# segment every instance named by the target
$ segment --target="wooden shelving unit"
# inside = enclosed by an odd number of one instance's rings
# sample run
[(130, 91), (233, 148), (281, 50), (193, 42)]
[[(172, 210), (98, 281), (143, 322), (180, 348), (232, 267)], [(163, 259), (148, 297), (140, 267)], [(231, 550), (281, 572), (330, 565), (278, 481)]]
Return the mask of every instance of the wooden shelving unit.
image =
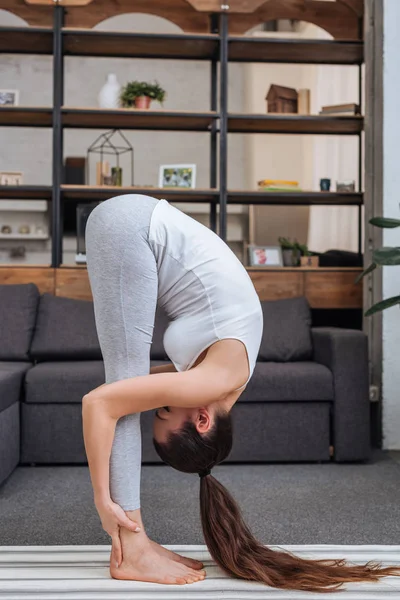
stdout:
[(363, 129), (363, 118), (360, 116), (335, 116), (313, 115), (299, 115), (277, 114), (256, 115), (228, 114), (228, 132), (233, 133), (244, 133), (304, 134), (331, 135), (353, 135), (360, 134)]
[(92, 202), (106, 199), (114, 196), (126, 194), (145, 194), (153, 196), (160, 199), (166, 199), (172, 202), (202, 202), (218, 204), (219, 196), (219, 191), (210, 189), (200, 190), (202, 189), (189, 189), (191, 190), (145, 187), (136, 186), (132, 187), (96, 186), (84, 186), (62, 185), (61, 188), (62, 195), (64, 200), (78, 200)]
[(287, 63), (316, 64), (359, 65), (363, 63), (363, 42), (357, 41), (303, 40), (283, 39), (279, 40), (273, 39), (250, 38), (243, 36), (229, 37), (228, 44), (229, 60), (236, 62)]
[(182, 34), (134, 34), (127, 32), (108, 32), (89, 30), (64, 28), (62, 31), (65, 55), (74, 56), (95, 56), (129, 58), (155, 58), (189, 60), (218, 60), (219, 46), (219, 39), (218, 35)]
[(105, 110), (76, 108), (62, 107), (62, 125), (67, 128), (95, 128), (99, 129), (108, 128), (131, 129), (139, 130), (188, 131), (206, 132), (210, 130), (213, 123), (218, 117), (217, 112), (209, 112), (199, 113), (187, 111), (147, 110), (127, 109)]
[[(269, 134), (356, 135), (360, 141), (364, 123), (362, 116), (346, 117), (334, 116), (271, 114), (228, 114), (228, 68), (230, 62), (261, 62), (357, 65), (361, 68), (364, 56), (362, 40), (337, 41), (270, 39), (230, 35), (229, 26), (231, 16), (225, 12), (210, 15), (210, 33), (155, 34), (103, 31), (81, 28), (64, 27), (65, 17), (70, 15), (60, 4), (53, 7), (53, 27), (0, 27), (0, 52), (27, 54), (45, 54), (53, 56), (53, 71), (54, 107), (0, 107), (0, 126), (53, 127), (53, 186), (24, 186), (0, 188), (0, 198), (19, 199), (52, 199), (52, 265), (57, 268), (62, 262), (62, 202), (74, 201), (91, 202), (124, 193), (146, 193), (176, 202), (203, 202), (209, 204), (211, 228), (217, 230), (217, 207), (219, 206), (219, 234), (226, 240), (227, 204), (304, 205), (355, 205), (361, 207), (364, 198), (361, 189), (355, 194), (324, 193), (320, 192), (266, 193), (249, 190), (227, 190), (228, 134)], [(210, 189), (171, 190), (139, 186), (123, 188), (63, 185), (63, 128), (108, 129), (117, 128), (135, 130), (209, 132), (210, 138)], [(93, 108), (63, 106), (63, 76), (65, 56), (81, 56), (209, 61), (211, 65), (211, 85), (210, 110), (200, 112), (164, 110), (101, 110)]]
[(363, 204), (363, 193), (313, 192), (304, 191), (300, 192), (272, 192), (250, 191), (228, 191), (228, 204), (235, 204), (260, 205), (294, 205), (298, 206), (305, 205), (326, 205), (330, 206), (335, 205), (359, 206)]
[(32, 185), (20, 185), (18, 186), (0, 186), (0, 199), (21, 200), (44, 200), (51, 201), (52, 197), (52, 186)]
[(6, 106), (0, 107), (0, 126), (10, 126), (14, 127), (18, 126), (25, 127), (52, 127), (53, 116), (52, 115), (52, 108), (48, 107), (22, 107), (18, 106), (14, 107)]

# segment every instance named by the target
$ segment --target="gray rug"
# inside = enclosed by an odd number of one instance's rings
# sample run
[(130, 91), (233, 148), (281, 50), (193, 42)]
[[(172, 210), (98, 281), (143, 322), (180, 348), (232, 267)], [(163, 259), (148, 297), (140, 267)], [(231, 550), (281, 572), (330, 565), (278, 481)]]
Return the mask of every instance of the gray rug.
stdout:
[[(376, 450), (372, 462), (365, 464), (287, 464), (225, 466), (215, 469), (215, 475), (233, 493), (254, 533), (264, 544), (400, 544), (400, 463), (388, 453)], [(0, 545), (86, 545), (109, 544), (109, 538), (102, 530), (93, 502), (88, 469), (84, 467), (19, 467), (0, 489)], [(198, 498), (199, 484), (198, 477), (179, 473), (165, 466), (146, 466), (142, 472), (142, 508), (145, 525), (150, 537), (163, 544), (204, 544), (199, 519)]]

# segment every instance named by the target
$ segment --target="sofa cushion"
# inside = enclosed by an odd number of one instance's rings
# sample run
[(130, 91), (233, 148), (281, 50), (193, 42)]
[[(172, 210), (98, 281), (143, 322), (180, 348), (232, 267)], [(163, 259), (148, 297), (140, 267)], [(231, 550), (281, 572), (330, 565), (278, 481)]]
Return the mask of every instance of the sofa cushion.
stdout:
[(18, 285), (0, 285), (0, 360), (29, 360), (28, 353), (32, 338), (35, 325), (39, 296), (39, 292), (37, 288), (34, 284), (20, 284)]
[(93, 302), (53, 296), (45, 293), (40, 299), (37, 322), (31, 349), (31, 356), (38, 361), (49, 360), (53, 361), (82, 359), (91, 360), (100, 360), (102, 357), (95, 324)]
[(240, 397), (239, 401), (255, 402), (276, 401), (317, 401), (334, 399), (332, 372), (325, 366), (312, 362), (298, 362), (288, 363), (257, 362), (253, 375), (244, 392)]
[(307, 300), (303, 297), (261, 302), (264, 322), (262, 339), (259, 354), (259, 360), (280, 362), (309, 360), (312, 356), (311, 325), (311, 313)]
[(31, 366), (31, 363), (15, 362), (0, 362), (0, 412), (4, 410), (16, 402), (20, 401), (23, 379), (25, 374)]
[(84, 395), (105, 382), (104, 366), (102, 361), (67, 361), (65, 362), (53, 362), (39, 363), (32, 368), (28, 373), (25, 380), (25, 401), (29, 403), (80, 403)]

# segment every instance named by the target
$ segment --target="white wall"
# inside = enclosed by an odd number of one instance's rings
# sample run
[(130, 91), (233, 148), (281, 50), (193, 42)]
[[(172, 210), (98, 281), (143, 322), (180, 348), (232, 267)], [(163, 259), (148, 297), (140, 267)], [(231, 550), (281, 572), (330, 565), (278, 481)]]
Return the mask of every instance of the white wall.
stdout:
[[(400, 0), (384, 0), (384, 93), (383, 164), (384, 170), (383, 183), (384, 187), (383, 200), (383, 212), (386, 217), (400, 218), (400, 173), (399, 150), (400, 125), (399, 116), (400, 78), (400, 40), (398, 28), (400, 21)], [(383, 312), (383, 448), (400, 450), (400, 370), (399, 365), (400, 343), (400, 307), (393, 307)], [(400, 294), (400, 267), (385, 267), (383, 273), (383, 298)], [(384, 246), (400, 246), (400, 236), (399, 229), (384, 230)]]

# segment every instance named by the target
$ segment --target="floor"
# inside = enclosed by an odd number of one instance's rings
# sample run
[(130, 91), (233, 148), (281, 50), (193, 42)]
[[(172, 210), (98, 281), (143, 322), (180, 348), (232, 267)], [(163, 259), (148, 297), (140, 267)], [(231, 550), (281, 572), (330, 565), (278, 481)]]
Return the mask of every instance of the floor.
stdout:
[[(239, 503), (252, 530), (263, 543), (272, 545), (299, 544), (400, 544), (400, 452), (392, 453), (376, 450), (369, 464), (288, 464), (221, 466), (215, 469), (215, 475), (233, 494)], [(88, 468), (75, 467), (19, 467), (0, 489), (0, 546), (47, 545), (100, 545), (109, 543), (109, 538), (103, 531), (94, 507)], [(150, 537), (163, 544), (203, 544), (199, 516), (198, 498), (199, 486), (198, 477), (180, 473), (164, 466), (145, 466), (142, 477), (142, 507), (145, 525)]]
[[(70, 546), (46, 547), (29, 547), (0, 548), (0, 600), (180, 600), (306, 600), (326, 600), (326, 593), (276, 589), (265, 585), (227, 577), (210, 560), (203, 547), (185, 547), (185, 555), (202, 560), (208, 574), (204, 581), (189, 585), (163, 585), (130, 581), (117, 581), (110, 578), (108, 566), (109, 548), (102, 546)], [(354, 564), (365, 564), (370, 560), (378, 560), (388, 565), (400, 567), (400, 546), (289, 546), (273, 550), (283, 551), (288, 550), (302, 558), (321, 559), (342, 558)], [(378, 582), (362, 583), (346, 583), (339, 591), (341, 600), (397, 600), (400, 595), (400, 577), (382, 577)], [(182, 548), (176, 547), (175, 551), (182, 552)]]

